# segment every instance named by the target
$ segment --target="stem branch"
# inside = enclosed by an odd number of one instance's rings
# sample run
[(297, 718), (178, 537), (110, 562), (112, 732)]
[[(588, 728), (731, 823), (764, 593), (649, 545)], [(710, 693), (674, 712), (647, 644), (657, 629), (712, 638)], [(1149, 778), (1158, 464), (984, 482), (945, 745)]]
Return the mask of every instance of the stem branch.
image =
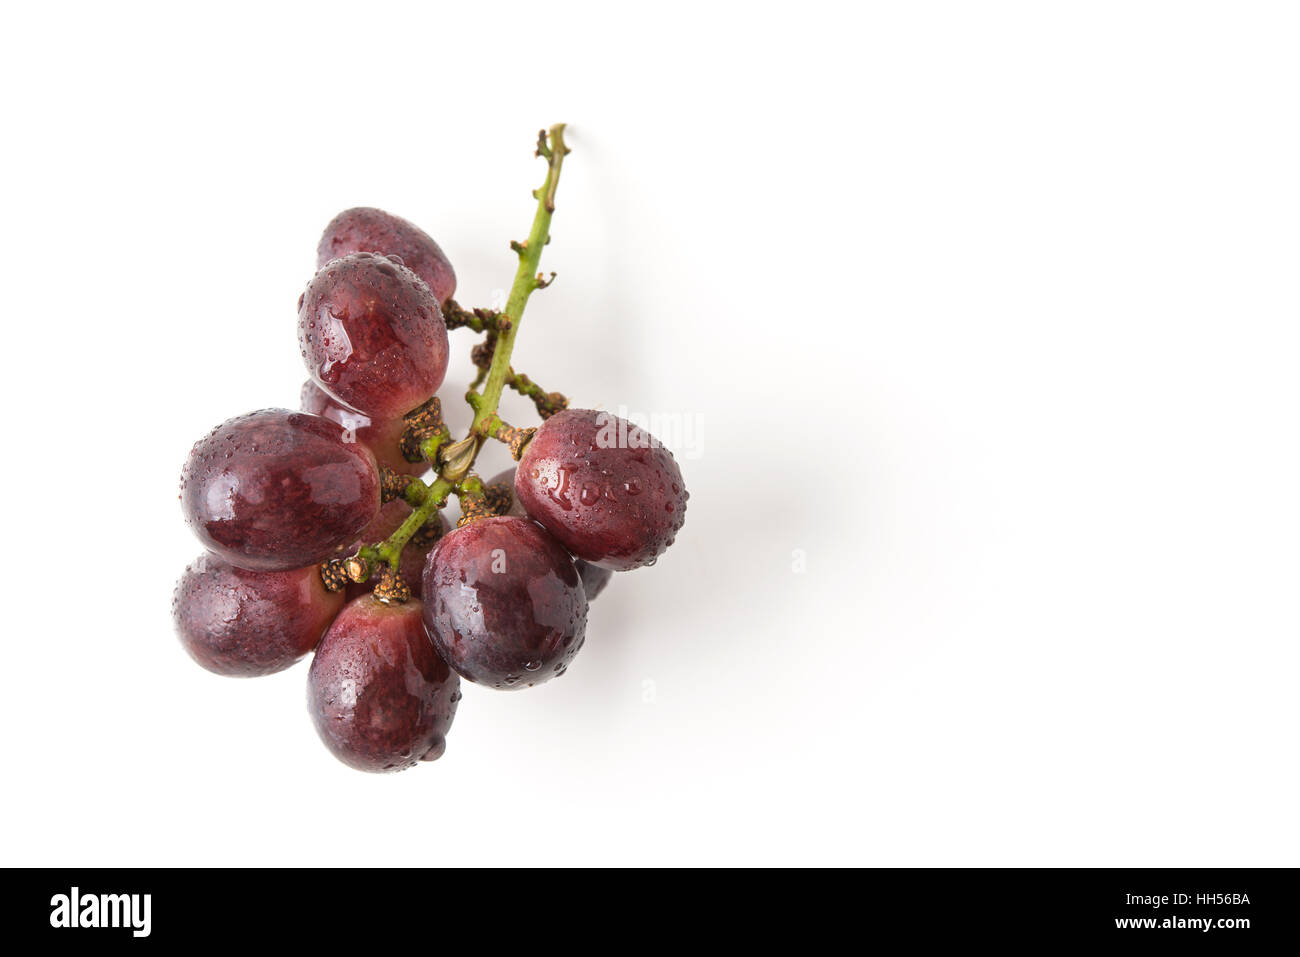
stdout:
[[(539, 133), (537, 155), (547, 158), (547, 175), (541, 187), (533, 195), (539, 200), (528, 239), (510, 244), (520, 260), (504, 311), (498, 314), (485, 310), (468, 311), (451, 301), (446, 309), (448, 327), (465, 326), (488, 335), (488, 341), (478, 347), (482, 354), (478, 377), (466, 398), (475, 412), (467, 437), (452, 443), (434, 399), (421, 414), (425, 417), (411, 424), (425, 426), (422, 434), (411, 433), (421, 452), (440, 470), (432, 485), (413, 480), (392, 492), (412, 505), (412, 513), (384, 542), (362, 546), (354, 559), (365, 569), (385, 562), (395, 576), (404, 546), (446, 503), (450, 493), (458, 493), (466, 517), (494, 513), (481, 481), (468, 473), (487, 438), (498, 438), (509, 445), (516, 460), (534, 429), (512, 429), (496, 413), (503, 390), (508, 384), (534, 400), (540, 412), (568, 403), (557, 393), (548, 394), (510, 368), (510, 359), (522, 315), (533, 290), (550, 285), (538, 270), (542, 249), (548, 244), (556, 190), (564, 157), (569, 151), (563, 141), (564, 123)], [(337, 580), (338, 568), (322, 565), (322, 577)], [(403, 600), (402, 595), (376, 595), (382, 600)], [(492, 351), (490, 363), (485, 360), (488, 348)], [(483, 382), (482, 393), (474, 391)]]
[(533, 194), (538, 197), (538, 206), (527, 241), (514, 245), (520, 260), (515, 279), (504, 310), (497, 322), (499, 333), (480, 400), (475, 406), (475, 414), (470, 433), (482, 436), (486, 423), (496, 411), (503, 390), (510, 376), (510, 359), (520, 322), (529, 297), (539, 285), (538, 268), (543, 248), (549, 240), (549, 227), (555, 207), (554, 200), (564, 156), (569, 152), (563, 141), (564, 124), (558, 124), (550, 128), (548, 146), (545, 135), (539, 137), (538, 154), (546, 157), (549, 164), (544, 184)]
[(395, 571), (398, 567), (402, 550), (410, 539), (446, 502), (448, 496), (453, 489), (453, 484), (445, 478), (440, 477), (424, 490), (424, 499), (386, 540), (375, 547), (374, 558), (387, 563)]

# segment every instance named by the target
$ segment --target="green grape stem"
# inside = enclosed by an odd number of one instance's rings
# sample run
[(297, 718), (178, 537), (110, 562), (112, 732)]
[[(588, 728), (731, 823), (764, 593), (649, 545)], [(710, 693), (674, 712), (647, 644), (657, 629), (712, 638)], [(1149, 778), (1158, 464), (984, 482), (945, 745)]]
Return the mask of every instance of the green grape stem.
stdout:
[(475, 415), (469, 432), (481, 436), (486, 423), (496, 411), (502, 392), (510, 376), (510, 359), (525, 307), (533, 291), (548, 284), (538, 271), (542, 251), (550, 238), (549, 231), (552, 215), (555, 209), (555, 196), (564, 157), (569, 151), (563, 140), (564, 124), (557, 124), (550, 129), (549, 137), (540, 134), (537, 153), (548, 160), (547, 176), (543, 184), (533, 195), (538, 198), (538, 205), (527, 241), (514, 245), (520, 263), (504, 310), (497, 320), (498, 335), (492, 359), (479, 400), (474, 403)]
[[(439, 473), (432, 485), (413, 479), (402, 496), (413, 507), (410, 515), (384, 542), (363, 546), (357, 554), (368, 567), (385, 562), (396, 572), (403, 547), (444, 505), (451, 494), (473, 498), (483, 496), (482, 482), (469, 471), (486, 439), (512, 436), (511, 453), (519, 452), (532, 430), (513, 429), (496, 413), (504, 388), (509, 384), (536, 400), (539, 389), (524, 376), (516, 376), (509, 363), (523, 313), (533, 291), (551, 284), (538, 270), (543, 248), (550, 242), (549, 228), (555, 207), (555, 195), (564, 158), (570, 151), (563, 140), (565, 124), (559, 124), (539, 133), (537, 155), (547, 159), (547, 175), (541, 187), (532, 194), (539, 201), (527, 240), (510, 244), (520, 260), (504, 310), (497, 314), (484, 310), (467, 311), (454, 305), (455, 324), (496, 334), (490, 363), (465, 398), (475, 412), (466, 437), (455, 443), (440, 435), (423, 446)], [(474, 391), (482, 382), (482, 392)]]

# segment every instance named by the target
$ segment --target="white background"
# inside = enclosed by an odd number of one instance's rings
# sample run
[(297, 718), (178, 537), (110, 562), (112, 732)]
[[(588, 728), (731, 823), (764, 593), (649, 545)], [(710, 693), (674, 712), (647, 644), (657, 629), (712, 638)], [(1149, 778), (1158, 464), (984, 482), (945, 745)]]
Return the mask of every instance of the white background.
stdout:
[[(0, 44), (5, 448), (3, 500), (8, 596), (2, 622), (0, 857), (6, 864), (77, 865), (739, 863), (1154, 865), (1297, 864), (1297, 652), (1300, 179), (1300, 32), (1293, 6), (1261, 3), (528, 4), (24, 5), (9, 11)], [(538, 126), (568, 121), (571, 146), (545, 266), (560, 278), (530, 304), (515, 364), (580, 405), (684, 417), (699, 430), (679, 455), (692, 496), (685, 530), (658, 566), (618, 577), (591, 610), (586, 647), (565, 679), (522, 694), (468, 687), (443, 760), (394, 776), (367, 776), (335, 763), (316, 738), (303, 704), (306, 666), (252, 682), (218, 678), (191, 664), (171, 633), (172, 582), (198, 550), (179, 517), (176, 476), (191, 443), (219, 420), (259, 407), (295, 404), (302, 377), (294, 313), (323, 224), (348, 205), (379, 205), (423, 224), (455, 261), (461, 302), (483, 305), (508, 285), (544, 167), (530, 155)], [(467, 382), (469, 333), (454, 332), (449, 398)]]

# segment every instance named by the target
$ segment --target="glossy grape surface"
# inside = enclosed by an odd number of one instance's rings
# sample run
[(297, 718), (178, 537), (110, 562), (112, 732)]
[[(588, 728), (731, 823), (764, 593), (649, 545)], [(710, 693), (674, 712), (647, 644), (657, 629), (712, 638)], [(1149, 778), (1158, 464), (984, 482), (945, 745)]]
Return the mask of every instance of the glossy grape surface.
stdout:
[(344, 442), (340, 425), (315, 415), (270, 408), (231, 419), (214, 429), (194, 446), (182, 471), (180, 496), (187, 524), (208, 549), (239, 567), (262, 570), (298, 569), (340, 554), (374, 517), (380, 505), (380, 481), (376, 459), (362, 444)]
[(327, 631), (314, 656), (308, 676), (308, 705), (320, 738), (337, 758), (354, 768), (366, 771), (398, 771), (442, 755), (460, 696), (458, 677), (436, 653), (425, 629), (419, 600), (386, 606), (367, 594), (348, 603)]
[(172, 610), (174, 622), (183, 647), (199, 665), (217, 674), (240, 677), (260, 676), (284, 670), (312, 650), (345, 602), (342, 593), (329, 593), (322, 584), (317, 566), (285, 571), (255, 571), (237, 568), (215, 555), (204, 554), (189, 565), (175, 587)]
[(327, 225), (318, 247), (317, 269), (333, 260), (357, 252), (374, 252), (398, 258), (427, 284), (440, 304), (444, 303), (454, 295), (456, 287), (455, 273), (448, 259), (436, 242), (425, 232), (406, 220), (375, 208), (358, 207), (343, 211)]
[(425, 620), (438, 651), (463, 678), (498, 689), (516, 689), (533, 686), (563, 673), (583, 643), (588, 605), (574, 564), (562, 547), (534, 522), (511, 515), (478, 520), (450, 532), (436, 544), (427, 561), (423, 585)]
[(298, 340), (310, 375), (323, 390), (344, 404), (377, 419), (395, 420), (433, 396), (445, 377), (448, 357), (447, 332), (438, 305), (428, 286), (406, 267), (378, 254), (359, 252), (328, 263), (313, 277), (299, 304)]
[[(574, 563), (584, 587), (584, 591), (589, 602), (595, 599), (604, 589), (614, 573), (609, 569), (595, 565), (576, 557)], [(511, 492), (511, 507), (508, 514), (525, 518), (530, 518), (514, 492), (514, 480), (516, 469), (510, 468), (498, 474), (484, 484), (487, 485), (505, 485)]]
[(673, 542), (684, 521), (688, 495), (679, 469), (670, 451), (639, 427), (608, 413), (591, 410), (564, 410), (550, 417), (527, 445), (515, 476), (515, 494), (527, 513), (560, 541), (576, 557), (613, 570), (628, 570), (653, 563)]
[(303, 411), (318, 415), (338, 423), (360, 443), (372, 451), (380, 465), (402, 474), (421, 476), (429, 470), (429, 462), (409, 463), (399, 452), (399, 442), (406, 423), (402, 418), (387, 420), (372, 418), (345, 405), (326, 393), (313, 380), (306, 380), (300, 390), (300, 406)]
[(578, 572), (584, 588), (584, 592), (589, 602), (595, 599), (604, 589), (614, 574), (610, 569), (589, 563), (581, 559), (575, 559), (575, 567)]

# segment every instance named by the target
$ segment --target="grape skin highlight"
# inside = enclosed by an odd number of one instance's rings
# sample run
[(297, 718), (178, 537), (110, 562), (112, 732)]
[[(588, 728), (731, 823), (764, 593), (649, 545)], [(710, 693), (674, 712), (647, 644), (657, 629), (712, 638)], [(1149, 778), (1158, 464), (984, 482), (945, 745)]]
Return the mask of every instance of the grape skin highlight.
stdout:
[(369, 594), (348, 602), (324, 636), (314, 656), (308, 676), (308, 708), (322, 741), (337, 758), (355, 769), (374, 772), (403, 770), (422, 760), (433, 760), (442, 754), (460, 697), (458, 677), (437, 654), (424, 627), (419, 600), (386, 606)]
[(330, 593), (323, 587), (317, 566), (285, 571), (253, 571), (237, 567), (212, 554), (205, 554), (189, 565), (175, 587), (172, 611), (177, 633), (185, 650), (201, 667), (221, 675), (244, 677), (265, 675), (285, 670), (313, 649), (344, 603), (343, 593)]
[(448, 363), (448, 336), (439, 306), (426, 283), (404, 266), (379, 254), (359, 252), (328, 263), (312, 278), (299, 303), (298, 339), (309, 373), (317, 385), (340, 402), (371, 417), (386, 420), (397, 419), (433, 396), (443, 381)]
[(527, 445), (515, 475), (514, 492), (527, 513), (549, 531), (576, 557), (617, 572), (652, 564), (673, 543), (684, 522), (688, 493), (672, 453), (649, 434), (626, 420), (596, 410), (562, 410), (545, 421)]
[(363, 445), (345, 442), (341, 426), (316, 415), (269, 408), (226, 421), (194, 445), (182, 472), (180, 497), (188, 526), (207, 548), (238, 567), (260, 570), (297, 569), (339, 555), (375, 516), (380, 504), (380, 478), (376, 459)]
[(531, 687), (564, 673), (584, 641), (588, 602), (570, 556), (543, 529), (527, 519), (504, 516), (477, 520), (447, 534), (435, 546), (427, 559), (422, 592), (426, 624), (440, 654), (466, 679), (501, 690)]
[(354, 436), (356, 441), (371, 450), (380, 466), (399, 473), (420, 477), (429, 471), (429, 462), (410, 463), (399, 452), (399, 441), (407, 423), (401, 418), (386, 420), (371, 417), (347, 406), (325, 392), (311, 379), (303, 383), (300, 393), (300, 406), (303, 411), (326, 418), (339, 424)]
[(326, 226), (318, 247), (317, 268), (321, 268), (329, 262), (356, 252), (377, 252), (402, 263), (426, 283), (440, 305), (446, 303), (456, 292), (456, 278), (452, 265), (436, 242), (420, 228), (404, 219), (375, 208), (358, 207), (342, 211)]
[[(592, 564), (580, 558), (575, 558), (574, 563), (584, 587), (584, 591), (589, 602), (593, 600), (602, 592), (613, 576), (612, 570)], [(530, 518), (514, 492), (515, 468), (510, 468), (498, 474), (484, 485), (504, 485), (510, 490), (511, 506), (507, 514), (525, 518)]]

